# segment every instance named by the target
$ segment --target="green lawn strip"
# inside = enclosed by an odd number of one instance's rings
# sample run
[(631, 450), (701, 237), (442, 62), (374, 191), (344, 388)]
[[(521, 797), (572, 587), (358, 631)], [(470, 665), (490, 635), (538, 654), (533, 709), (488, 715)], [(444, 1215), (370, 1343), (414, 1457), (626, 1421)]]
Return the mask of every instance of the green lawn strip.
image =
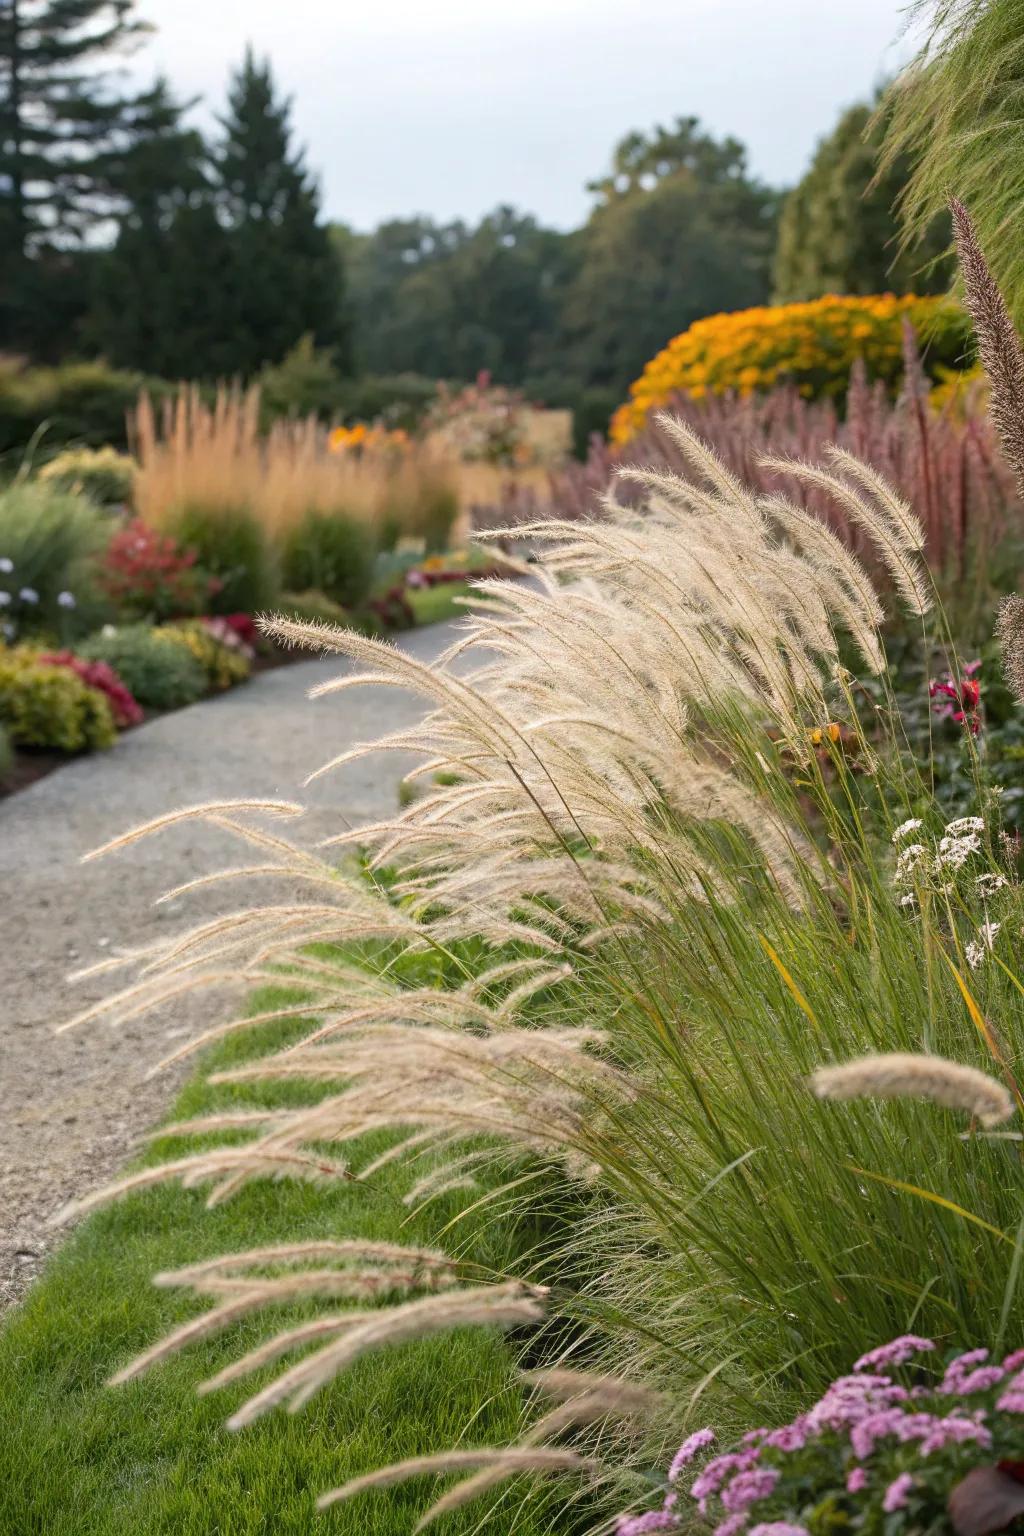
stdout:
[(415, 616), (416, 625), (420, 626), (440, 622), (450, 618), (464, 616), (467, 610), (457, 599), (464, 598), (472, 592), (470, 581), (461, 581), (439, 584), (433, 587), (407, 590), (405, 595)]
[[(312, 1184), (258, 1181), (212, 1212), (204, 1209), (204, 1192), (164, 1186), (134, 1194), (86, 1218), (63, 1246), (0, 1335), (0, 1531), (6, 1536), (283, 1536), (293, 1532), (379, 1536), (410, 1532), (438, 1484), (416, 1481), (363, 1496), (318, 1515), (316, 1495), (386, 1462), (461, 1444), (510, 1443), (520, 1427), (521, 1396), (513, 1381), (513, 1346), (493, 1331), (466, 1329), (367, 1356), (293, 1418), (280, 1410), (237, 1434), (222, 1427), (228, 1414), (272, 1375), (267, 1371), (207, 1397), (196, 1396), (195, 1386), (276, 1328), (308, 1315), (302, 1307), (278, 1308), (185, 1351), (123, 1387), (105, 1387), (108, 1375), (197, 1309), (187, 1293), (153, 1288), (152, 1273), (214, 1255), (279, 1242), (354, 1235), (430, 1244), (445, 1223), (480, 1196), (478, 1191), (451, 1192), (413, 1216), (402, 1202), (410, 1174), (389, 1164), (368, 1183)], [(285, 1022), (229, 1037), (205, 1056), (202, 1073), (187, 1083), (171, 1113), (174, 1120), (226, 1106), (288, 1102), (304, 1096), (296, 1084), (207, 1086), (204, 1074), (283, 1044), (309, 1027)], [(533, 1536), (559, 1528), (550, 1510), (553, 1493), (518, 1483), (510, 1485), (499, 1507), (485, 1501), (437, 1523), (439, 1536), (472, 1531)], [(471, 1216), (451, 1233), (461, 1256), (496, 1274), (505, 1273), (534, 1234)], [(162, 1138), (142, 1161), (195, 1151), (200, 1143)], [(253, 1009), (286, 1006), (296, 994), (269, 989), (254, 1000)], [(360, 1144), (358, 1161), (366, 1161), (387, 1142), (378, 1136)]]

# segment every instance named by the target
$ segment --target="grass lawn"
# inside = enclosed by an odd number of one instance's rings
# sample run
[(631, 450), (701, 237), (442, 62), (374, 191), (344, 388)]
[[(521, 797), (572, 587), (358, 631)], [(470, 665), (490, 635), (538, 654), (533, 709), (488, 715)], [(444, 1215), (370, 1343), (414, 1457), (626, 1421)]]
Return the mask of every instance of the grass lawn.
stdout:
[(439, 584), (435, 587), (416, 590), (407, 590), (405, 594), (415, 616), (417, 627), (465, 615), (467, 610), (457, 599), (464, 598), (472, 592), (470, 581)]
[[(422, 1480), (365, 1495), (318, 1515), (314, 1498), (354, 1475), (393, 1460), (456, 1444), (504, 1443), (516, 1437), (522, 1400), (511, 1380), (512, 1348), (499, 1334), (468, 1329), (366, 1357), (294, 1418), (279, 1410), (238, 1434), (222, 1428), (228, 1413), (268, 1378), (263, 1374), (201, 1399), (194, 1386), (271, 1330), (304, 1315), (295, 1306), (239, 1325), (116, 1389), (103, 1384), (113, 1371), (196, 1309), (186, 1294), (151, 1286), (153, 1272), (218, 1254), (275, 1242), (353, 1235), (430, 1244), (446, 1221), (477, 1198), (470, 1190), (449, 1194), (413, 1217), (400, 1201), (410, 1177), (389, 1164), (370, 1182), (326, 1186), (260, 1182), (208, 1213), (201, 1193), (169, 1186), (138, 1193), (90, 1216), (71, 1235), (0, 1335), (0, 1534), (12, 1536), (275, 1536), (309, 1531), (325, 1536), (382, 1536), (410, 1532), (440, 1482)], [(509, 1484), (499, 1509), (486, 1500), (437, 1523), (438, 1536), (477, 1531), (483, 1536), (538, 1536), (560, 1529), (548, 1490)], [(498, 1274), (532, 1235), (472, 1217), (457, 1227), (444, 1246)], [(279, 1102), (300, 1092), (294, 1085), (209, 1087), (198, 1076), (184, 1087), (171, 1113), (174, 1120), (225, 1105)], [(229, 1038), (205, 1057), (204, 1068), (228, 1065), (282, 1043), (306, 1027), (276, 1024)], [(181, 1153), (199, 1146), (165, 1138), (146, 1157)], [(253, 1007), (281, 1007), (295, 995), (263, 991)], [(367, 1158), (383, 1142), (365, 1143)]]

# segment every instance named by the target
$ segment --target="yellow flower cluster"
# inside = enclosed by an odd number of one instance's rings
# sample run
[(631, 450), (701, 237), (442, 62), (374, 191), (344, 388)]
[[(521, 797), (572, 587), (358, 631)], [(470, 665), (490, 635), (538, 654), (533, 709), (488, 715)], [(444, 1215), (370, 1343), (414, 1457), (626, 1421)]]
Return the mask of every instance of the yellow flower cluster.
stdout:
[(381, 425), (371, 425), (361, 421), (349, 427), (341, 426), (334, 428), (329, 434), (328, 445), (332, 453), (398, 451), (408, 448), (410, 441), (408, 433), (401, 429), (389, 430)]
[(613, 443), (624, 444), (643, 428), (649, 412), (667, 402), (674, 393), (685, 392), (695, 399), (731, 391), (743, 397), (791, 381), (806, 398), (844, 393), (854, 359), (863, 358), (870, 376), (895, 382), (902, 370), (902, 320), (907, 317), (924, 340), (938, 339), (940, 356), (950, 356), (953, 336), (961, 344), (965, 331), (964, 312), (947, 298), (885, 295), (829, 296), (814, 301), (717, 314), (695, 322), (652, 359), (630, 389), (630, 398), (613, 415), (610, 431)]

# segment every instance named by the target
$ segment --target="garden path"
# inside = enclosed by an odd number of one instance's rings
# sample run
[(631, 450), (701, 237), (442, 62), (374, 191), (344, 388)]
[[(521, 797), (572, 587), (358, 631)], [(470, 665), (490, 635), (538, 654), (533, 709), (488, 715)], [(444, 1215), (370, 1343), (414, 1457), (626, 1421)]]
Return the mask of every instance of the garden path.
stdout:
[[(0, 804), (0, 961), (4, 1006), (0, 1021), (0, 1309), (19, 1294), (37, 1269), (51, 1236), (47, 1218), (67, 1201), (112, 1176), (137, 1138), (155, 1122), (180, 1079), (171, 1071), (148, 1083), (145, 1072), (202, 1017), (200, 1003), (176, 1004), (116, 1028), (100, 1021), (57, 1036), (54, 1026), (104, 994), (110, 978), (69, 986), (66, 974), (104, 957), (111, 945), (145, 945), (169, 922), (181, 926), (222, 901), (216, 890), (153, 906), (160, 893), (209, 870), (240, 862), (238, 840), (198, 823), (184, 823), (106, 859), (82, 865), (79, 857), (122, 831), (176, 807), (218, 799), (251, 796), (302, 800), (308, 813), (288, 826), (287, 835), (309, 846), (330, 833), (395, 809), (397, 779), (415, 759), (372, 757), (300, 789), (305, 774), (354, 743), (415, 722), (424, 707), (412, 694), (371, 686), (310, 703), (306, 690), (347, 666), (338, 658), (308, 660), (260, 674), (245, 686), (128, 732), (110, 752), (77, 759)], [(402, 646), (423, 661), (438, 655), (454, 636), (452, 624), (440, 624), (404, 635)]]

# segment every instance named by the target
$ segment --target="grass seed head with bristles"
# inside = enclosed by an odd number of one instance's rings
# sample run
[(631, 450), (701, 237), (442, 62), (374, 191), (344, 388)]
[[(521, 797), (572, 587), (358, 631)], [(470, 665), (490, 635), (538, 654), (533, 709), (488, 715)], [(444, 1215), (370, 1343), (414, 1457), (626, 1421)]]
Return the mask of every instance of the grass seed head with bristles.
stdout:
[(1000, 648), (1003, 676), (1007, 686), (1018, 702), (1024, 704), (1024, 597), (1018, 594), (1011, 594), (1003, 598), (999, 609), (996, 632)]
[(850, 1062), (818, 1069), (811, 1078), (811, 1086), (817, 1097), (831, 1099), (887, 1098), (918, 1098), (969, 1113), (987, 1127), (999, 1124), (1013, 1116), (1015, 1106), (1011, 1095), (1003, 1085), (977, 1069), (934, 1056), (905, 1053), (889, 1053), (864, 1057)]
[(954, 234), (967, 307), (973, 320), (982, 364), (989, 382), (989, 407), (1004, 453), (1016, 476), (1018, 493), (1024, 497), (1024, 351), (1002, 295), (990, 271), (967, 209), (957, 198), (950, 199)]

